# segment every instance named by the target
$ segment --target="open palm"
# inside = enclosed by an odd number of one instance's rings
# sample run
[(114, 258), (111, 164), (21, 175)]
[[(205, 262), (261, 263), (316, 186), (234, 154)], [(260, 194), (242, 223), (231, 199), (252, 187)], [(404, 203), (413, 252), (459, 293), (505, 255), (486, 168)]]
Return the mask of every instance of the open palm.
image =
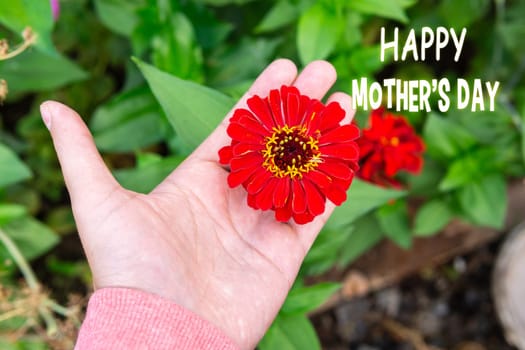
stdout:
[[(93, 274), (95, 289), (110, 287), (134, 288), (160, 295), (185, 307), (219, 327), (243, 349), (253, 348), (262, 337), (279, 310), (295, 278), (301, 262), (334, 207), (329, 204), (325, 213), (306, 226), (276, 222), (272, 212), (255, 211), (247, 206), (245, 190), (241, 188), (229, 189), (226, 179), (228, 171), (218, 164), (217, 150), (230, 142), (225, 131), (229, 115), (201, 146), (148, 195), (136, 193), (122, 188), (115, 180), (103, 162), (82, 119), (68, 107), (55, 102), (45, 102), (42, 107), (44, 118), (51, 132), (70, 195), (79, 233)], [(298, 77), (295, 66), (288, 60), (276, 60), (262, 73), (235, 108), (244, 106), (247, 99), (254, 94), (266, 96), (269, 90), (285, 85), (295, 85), (302, 93), (318, 99), (323, 97), (335, 81), (336, 76), (333, 67), (322, 61), (312, 62)], [(328, 101), (338, 101), (347, 113), (347, 123), (351, 119), (350, 96), (336, 92)]]

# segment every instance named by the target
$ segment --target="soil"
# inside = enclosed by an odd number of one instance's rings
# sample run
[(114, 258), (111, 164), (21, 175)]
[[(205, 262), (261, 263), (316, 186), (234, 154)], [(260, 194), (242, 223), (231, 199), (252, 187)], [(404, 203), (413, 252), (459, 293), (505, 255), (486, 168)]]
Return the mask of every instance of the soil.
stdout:
[(331, 350), (353, 349), (358, 350), (433, 350), (442, 349), (465, 350), (481, 350), (488, 349), (507, 350), (516, 349), (506, 342), (495, 312), (491, 294), (491, 280), (493, 267), (502, 239), (464, 256), (458, 256), (446, 264), (436, 268), (422, 271), (417, 276), (412, 276), (391, 287), (340, 304), (312, 318), (324, 349)]

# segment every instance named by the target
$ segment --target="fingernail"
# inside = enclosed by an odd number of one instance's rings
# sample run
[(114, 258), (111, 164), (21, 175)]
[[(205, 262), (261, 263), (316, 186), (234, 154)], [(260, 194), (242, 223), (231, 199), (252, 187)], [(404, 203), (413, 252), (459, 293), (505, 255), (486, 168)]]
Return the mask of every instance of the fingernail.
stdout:
[(52, 114), (50, 109), (46, 102), (44, 102), (40, 107), (41, 114), (43, 121), (46, 126), (49, 131), (51, 127)]

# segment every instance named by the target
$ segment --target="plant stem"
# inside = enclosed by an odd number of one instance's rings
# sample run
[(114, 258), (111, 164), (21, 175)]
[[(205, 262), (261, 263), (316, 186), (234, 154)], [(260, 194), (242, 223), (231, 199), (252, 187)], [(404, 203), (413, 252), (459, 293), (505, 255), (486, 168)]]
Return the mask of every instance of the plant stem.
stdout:
[(0, 239), (6, 248), (23, 275), (30, 289), (34, 291), (40, 291), (40, 284), (37, 279), (33, 271), (29, 265), (26, 259), (25, 259), (16, 245), (6, 233), (0, 228)]
[[(16, 245), (6, 233), (0, 228), (0, 240), (4, 245), (23, 275), (30, 290), (38, 294), (40, 293), (40, 284), (29, 264)], [(40, 315), (46, 324), (46, 327), (48, 335), (52, 335), (56, 333), (58, 329), (56, 321), (48, 308), (42, 302), (38, 308)]]

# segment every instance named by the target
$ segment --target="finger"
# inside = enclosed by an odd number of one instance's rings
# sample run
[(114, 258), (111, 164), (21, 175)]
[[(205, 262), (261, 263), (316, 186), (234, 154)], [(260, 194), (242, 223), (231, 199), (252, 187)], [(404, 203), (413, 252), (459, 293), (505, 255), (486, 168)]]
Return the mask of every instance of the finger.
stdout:
[(297, 69), (295, 65), (292, 61), (285, 59), (278, 59), (272, 63), (262, 72), (249, 89), (223, 120), (221, 123), (203, 143), (195, 150), (192, 156), (204, 160), (217, 161), (218, 157), (217, 153), (220, 148), (227, 145), (231, 141), (226, 132), (232, 112), (236, 109), (246, 107), (246, 102), (252, 95), (267, 96), (270, 90), (279, 88), (283, 85), (291, 85), (297, 76)]
[(335, 68), (329, 63), (325, 61), (314, 61), (307, 65), (294, 82), (294, 86), (298, 88), (301, 94), (317, 99), (322, 99), (335, 82), (337, 76)]
[[(296, 227), (303, 246), (305, 249), (305, 253), (310, 248), (318, 234), (332, 213), (336, 206), (331, 202), (327, 200), (324, 213), (315, 218), (313, 222), (306, 225), (297, 225), (293, 223)], [(334, 102), (338, 102), (346, 113), (345, 118), (341, 123), (350, 123), (355, 114), (355, 110), (352, 108), (351, 97), (347, 94), (341, 92), (337, 92), (328, 97), (327, 103)], [(347, 199), (351, 201), (351, 198)]]
[(105, 198), (119, 186), (104, 163), (94, 144), (91, 134), (80, 116), (74, 111), (65, 105), (52, 101), (46, 101), (40, 107), (42, 117), (51, 134), (67, 187), (74, 209), (81, 204), (91, 206), (99, 204), (101, 199)]

